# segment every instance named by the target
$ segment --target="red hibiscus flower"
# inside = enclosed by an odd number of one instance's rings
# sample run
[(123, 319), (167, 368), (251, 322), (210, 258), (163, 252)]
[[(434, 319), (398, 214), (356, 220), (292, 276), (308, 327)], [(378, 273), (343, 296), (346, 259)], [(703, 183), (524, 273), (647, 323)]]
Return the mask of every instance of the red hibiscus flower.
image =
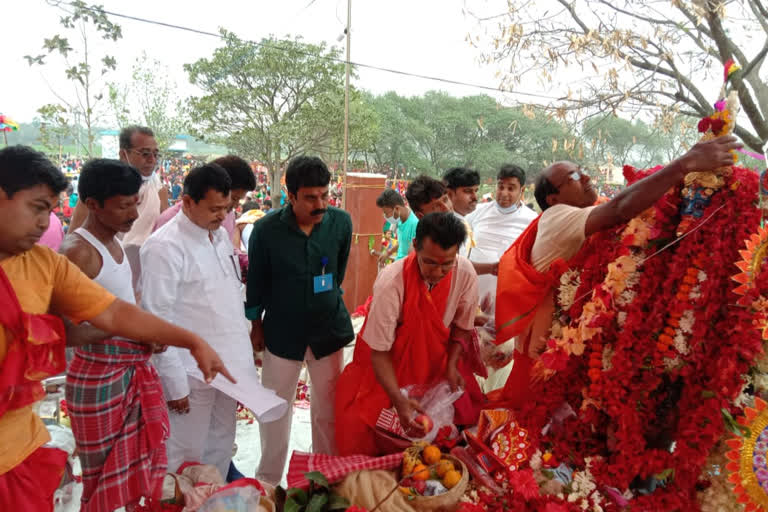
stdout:
[(538, 485), (531, 469), (522, 469), (524, 470), (510, 471), (508, 474), (508, 480), (514, 492), (518, 493), (527, 500), (530, 500), (540, 496)]
[(550, 370), (559, 371), (565, 370), (567, 366), (569, 357), (568, 353), (563, 349), (556, 346), (554, 340), (548, 340), (548, 350), (542, 354), (541, 359), (543, 365)]

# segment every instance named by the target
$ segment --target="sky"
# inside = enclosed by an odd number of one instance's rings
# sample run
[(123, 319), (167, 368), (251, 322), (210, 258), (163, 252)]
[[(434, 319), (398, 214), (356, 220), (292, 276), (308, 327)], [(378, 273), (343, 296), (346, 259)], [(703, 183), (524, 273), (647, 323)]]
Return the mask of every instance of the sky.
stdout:
[[(492, 87), (498, 86), (495, 66), (479, 64), (480, 51), (466, 41), (467, 34), (478, 29), (475, 18), (464, 13), (465, 0), (352, 0), (351, 61)], [(166, 0), (99, 0), (108, 11), (214, 32), (223, 27), (246, 39), (256, 40), (270, 36), (300, 35), (308, 42), (325, 42), (343, 48), (345, 43), (336, 39), (343, 34), (346, 21), (347, 0), (220, 0), (213, 2)], [(47, 65), (30, 67), (23, 56), (41, 54), (43, 39), (63, 31), (58, 22), (61, 11), (44, 0), (5, 1), (2, 10), (4, 47), (0, 55), (3, 79), (0, 83), (0, 111), (21, 123), (31, 121), (41, 105), (57, 101), (54, 91), (64, 96), (71, 96), (71, 87), (65, 78), (59, 58), (51, 56)], [(211, 54), (221, 42), (216, 38), (119, 18), (111, 18), (122, 26), (123, 38), (116, 43), (97, 40), (95, 51), (107, 50), (118, 60), (118, 71), (108, 77), (115, 82), (127, 81), (133, 61), (144, 52), (166, 65), (181, 97), (196, 93), (181, 66)], [(393, 90), (402, 95), (418, 95), (434, 88), (456, 95), (491, 94), (508, 104), (529, 98), (360, 68), (354, 85), (377, 94)], [(476, 13), (503, 13), (506, 3), (502, 0), (472, 1)], [(542, 92), (536, 83), (527, 92)]]

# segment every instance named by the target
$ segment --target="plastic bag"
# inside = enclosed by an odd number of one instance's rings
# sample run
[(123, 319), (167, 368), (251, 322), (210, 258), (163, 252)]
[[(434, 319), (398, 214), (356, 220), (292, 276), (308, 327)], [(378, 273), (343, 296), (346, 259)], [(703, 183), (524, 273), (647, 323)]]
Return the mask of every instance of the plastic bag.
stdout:
[(494, 370), (498, 370), (507, 366), (512, 360), (514, 356), (515, 341), (514, 338), (500, 345), (496, 345), (495, 340), (495, 334), (491, 331), (483, 327), (476, 330), (478, 336), (480, 356), (484, 365)]
[(56, 424), (45, 425), (52, 439), (43, 446), (50, 448), (57, 448), (67, 452), (68, 456), (73, 456), (75, 451), (76, 445), (72, 431), (67, 427)]
[(266, 493), (257, 479), (243, 478), (219, 489), (209, 497), (197, 510), (200, 512), (275, 512), (275, 507), (274, 502), (269, 498), (265, 496)]
[(412, 385), (401, 389), (402, 394), (406, 397), (418, 401), (422, 409), (431, 419), (433, 423), (433, 427), (425, 436), (420, 438), (408, 437), (411, 441), (423, 441), (431, 443), (436, 437), (441, 428), (454, 424), (454, 410), (453, 403), (457, 400), (464, 394), (464, 390), (451, 391), (450, 384), (446, 381), (441, 381), (430, 388), (425, 385)]

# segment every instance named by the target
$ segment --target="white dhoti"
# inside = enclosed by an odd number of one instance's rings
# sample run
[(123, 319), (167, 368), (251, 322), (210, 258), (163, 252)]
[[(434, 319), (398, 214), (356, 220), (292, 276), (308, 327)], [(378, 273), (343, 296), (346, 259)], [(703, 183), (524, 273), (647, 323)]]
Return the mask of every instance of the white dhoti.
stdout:
[(189, 397), (190, 409), (188, 414), (179, 414), (169, 410), (170, 428), (170, 437), (166, 444), (169, 472), (175, 472), (183, 462), (198, 462), (216, 466), (223, 478), (227, 476), (235, 438), (237, 402), (222, 392), (192, 377), (187, 377), (190, 391)]
[[(311, 349), (307, 349), (305, 360), (310, 378), (311, 394), (312, 453), (336, 454), (335, 435), (335, 388), (342, 369), (343, 355), (342, 349), (319, 360), (314, 358)], [(287, 411), (280, 419), (260, 425), (261, 445), (261, 459), (255, 478), (273, 485), (278, 485), (282, 478), (287, 458), (290, 438), (293, 410), (290, 406)], [(297, 386), (303, 362), (277, 357), (267, 349), (264, 353), (262, 375), (262, 385), (275, 391), (277, 395), (292, 404), (295, 400)]]

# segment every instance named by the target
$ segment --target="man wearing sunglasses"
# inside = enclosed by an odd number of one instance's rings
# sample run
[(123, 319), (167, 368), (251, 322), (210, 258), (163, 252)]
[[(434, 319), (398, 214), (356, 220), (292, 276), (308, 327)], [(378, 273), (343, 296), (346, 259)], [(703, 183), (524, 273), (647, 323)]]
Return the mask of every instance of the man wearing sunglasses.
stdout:
[(456, 424), (474, 424), (479, 413), (479, 388), (471, 373), (460, 362), (464, 347), (470, 338), (477, 306), (477, 278), (471, 263), (457, 252), (466, 238), (466, 228), (461, 219), (449, 211), (424, 215), (417, 225), (413, 251), (406, 257), (386, 267), (377, 277), (366, 323), (358, 338), (352, 363), (345, 368), (337, 384), (336, 399), (336, 442), (340, 455), (364, 454), (379, 455), (374, 427), (382, 410), (394, 407), (404, 430), (415, 437), (425, 436), (424, 427), (414, 420), (420, 409), (419, 403), (402, 394), (400, 389), (406, 386), (432, 384), (446, 379), (454, 389), (461, 387), (468, 391), (456, 402)]
[[(122, 241), (126, 255), (131, 265), (135, 287), (138, 282), (140, 272), (139, 263), (139, 250), (143, 244), (152, 232), (154, 224), (161, 214), (168, 206), (168, 190), (163, 186), (159, 177), (155, 172), (158, 163), (159, 151), (153, 132), (150, 128), (134, 125), (122, 129), (119, 136), (119, 159), (135, 167), (139, 172), (142, 178), (142, 184), (139, 191), (138, 216), (130, 231), (125, 234)], [(69, 230), (73, 231), (82, 225), (87, 215), (87, 209), (79, 200), (74, 210)]]
[(554, 308), (553, 292), (558, 284), (560, 275), (570, 259), (578, 252), (586, 239), (594, 233), (613, 228), (630, 220), (654, 204), (671, 188), (681, 183), (687, 173), (695, 171), (705, 172), (733, 164), (732, 151), (742, 147), (733, 136), (722, 136), (712, 140), (698, 143), (685, 154), (662, 169), (624, 189), (610, 201), (595, 206), (598, 194), (589, 177), (575, 163), (566, 161), (557, 162), (544, 169), (537, 179), (534, 196), (543, 212), (505, 253), (500, 262), (496, 314), (497, 340), (502, 341), (517, 336), (514, 366), (501, 395), (497, 396), (519, 407), (527, 397), (530, 371), (534, 361), (545, 347)]

